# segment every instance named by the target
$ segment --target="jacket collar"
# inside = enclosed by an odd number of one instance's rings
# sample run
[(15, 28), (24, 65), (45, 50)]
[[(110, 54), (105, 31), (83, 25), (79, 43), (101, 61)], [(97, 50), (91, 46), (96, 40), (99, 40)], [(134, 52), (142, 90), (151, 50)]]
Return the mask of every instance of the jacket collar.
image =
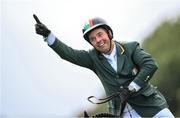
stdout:
[(121, 73), (121, 71), (123, 67), (125, 60), (125, 51), (123, 47), (120, 43), (115, 41), (116, 48), (117, 58), (117, 72), (115, 71), (104, 56), (100, 53), (98, 55), (100, 60), (104, 66), (105, 68), (114, 73)]

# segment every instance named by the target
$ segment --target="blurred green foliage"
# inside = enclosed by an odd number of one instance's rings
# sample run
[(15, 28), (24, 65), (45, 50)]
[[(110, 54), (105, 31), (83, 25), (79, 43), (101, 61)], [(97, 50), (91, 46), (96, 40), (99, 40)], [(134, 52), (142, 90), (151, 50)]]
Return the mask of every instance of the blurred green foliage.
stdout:
[(157, 62), (157, 63), (159, 67), (158, 71), (156, 72), (151, 82), (152, 83), (158, 86), (159, 89), (163, 94), (166, 98), (168, 102), (170, 107), (169, 107), (174, 114), (176, 116), (180, 116), (180, 17), (179, 17), (175, 19), (168, 20), (160, 24), (157, 28), (148, 38), (143, 41), (143, 48), (153, 56)]
[[(147, 38), (143, 40), (142, 45), (142, 46), (144, 50), (152, 55), (156, 61), (159, 67), (158, 71), (155, 73), (151, 81), (154, 85), (158, 86), (158, 88), (163, 94), (167, 100), (170, 107), (169, 107), (175, 116), (180, 116), (180, 17), (177, 17), (179, 18), (164, 21), (160, 24), (159, 25)], [(91, 115), (92, 115), (103, 112), (107, 112), (107, 104), (103, 104), (103, 105), (96, 106), (98, 107), (92, 111), (86, 111)], [(79, 116), (83, 116), (81, 111), (81, 115)]]

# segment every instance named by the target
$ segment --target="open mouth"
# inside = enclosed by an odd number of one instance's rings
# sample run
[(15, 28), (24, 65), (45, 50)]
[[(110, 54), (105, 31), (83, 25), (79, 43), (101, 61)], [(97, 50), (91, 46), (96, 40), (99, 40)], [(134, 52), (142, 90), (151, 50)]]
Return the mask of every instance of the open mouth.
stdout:
[(99, 47), (103, 47), (105, 43), (103, 42), (102, 42), (97, 46)]

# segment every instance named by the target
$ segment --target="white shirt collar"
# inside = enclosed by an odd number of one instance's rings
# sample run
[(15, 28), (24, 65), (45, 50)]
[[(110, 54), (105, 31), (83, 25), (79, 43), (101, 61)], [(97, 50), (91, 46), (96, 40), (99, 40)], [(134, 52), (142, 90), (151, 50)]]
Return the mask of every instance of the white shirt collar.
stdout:
[(103, 54), (109, 63), (113, 68), (116, 72), (117, 70), (117, 58), (116, 49), (116, 45), (114, 45), (113, 49), (110, 55), (104, 54)]
[(102, 55), (104, 55), (107, 59), (111, 59), (115, 57), (116, 55), (116, 46), (115, 43), (112, 51), (111, 54), (107, 55), (109, 54), (106, 54), (102, 53)]

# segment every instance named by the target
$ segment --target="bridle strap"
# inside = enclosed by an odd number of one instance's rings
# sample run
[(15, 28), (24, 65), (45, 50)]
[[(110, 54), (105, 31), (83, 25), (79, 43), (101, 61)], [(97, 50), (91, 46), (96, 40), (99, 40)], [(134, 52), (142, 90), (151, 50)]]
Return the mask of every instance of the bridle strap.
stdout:
[[(116, 92), (111, 95), (107, 97), (100, 99), (99, 99), (94, 96), (90, 96), (87, 98), (89, 102), (93, 103), (94, 104), (102, 104), (107, 102), (120, 95), (122, 93), (120, 92)], [(95, 102), (91, 100), (92, 98), (96, 99), (98, 101), (100, 102)]]

